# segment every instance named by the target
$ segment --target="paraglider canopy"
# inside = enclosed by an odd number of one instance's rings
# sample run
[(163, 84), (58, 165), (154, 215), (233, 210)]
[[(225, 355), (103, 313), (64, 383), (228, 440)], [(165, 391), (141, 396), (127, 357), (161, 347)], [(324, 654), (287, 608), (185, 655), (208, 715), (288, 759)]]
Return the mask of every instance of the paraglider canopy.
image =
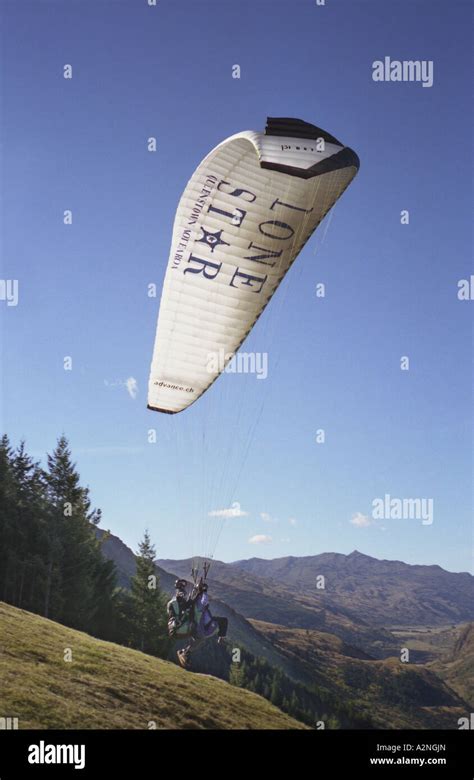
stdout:
[(315, 229), (355, 176), (359, 166), (358, 155), (324, 130), (301, 120), (289, 118), (268, 118), (265, 132), (244, 131), (230, 137), (213, 149), (197, 168), (185, 189), (176, 212), (170, 254), (163, 287), (149, 383), (148, 406), (152, 410), (173, 414), (186, 409), (206, 391), (224, 369), (241, 345), (274, 293), (289, 268)]

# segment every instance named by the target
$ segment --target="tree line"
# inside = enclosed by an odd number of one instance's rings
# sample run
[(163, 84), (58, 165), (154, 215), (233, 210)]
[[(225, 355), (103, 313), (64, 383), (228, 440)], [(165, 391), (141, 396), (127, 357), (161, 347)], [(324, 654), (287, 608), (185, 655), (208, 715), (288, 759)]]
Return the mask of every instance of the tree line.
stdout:
[(28, 455), (24, 441), (15, 450), (5, 434), (0, 441), (0, 599), (14, 606), (33, 612), (89, 634), (164, 657), (168, 651), (166, 604), (167, 598), (160, 588), (154, 564), (156, 553), (148, 533), (144, 535), (136, 559), (137, 567), (129, 590), (119, 587), (116, 565), (101, 554), (101, 543), (95, 531), (102, 517), (100, 510), (92, 508), (89, 489), (82, 486), (66, 437), (61, 435), (53, 452), (48, 454), (45, 468)]

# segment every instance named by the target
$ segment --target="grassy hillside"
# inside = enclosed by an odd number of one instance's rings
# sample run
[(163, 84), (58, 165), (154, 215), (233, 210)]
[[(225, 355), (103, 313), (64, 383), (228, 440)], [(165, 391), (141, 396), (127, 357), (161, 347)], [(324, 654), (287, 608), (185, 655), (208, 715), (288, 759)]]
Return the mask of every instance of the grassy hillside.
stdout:
[[(110, 643), (95, 639), (85, 634), (0, 602), (0, 716), (19, 717), (19, 728), (64, 729), (147, 729), (152, 721), (158, 728), (181, 729), (208, 728), (231, 729), (288, 729), (304, 727), (255, 694), (232, 686), (213, 677), (191, 674), (168, 662)], [(65, 660), (69, 651), (72, 661)]]

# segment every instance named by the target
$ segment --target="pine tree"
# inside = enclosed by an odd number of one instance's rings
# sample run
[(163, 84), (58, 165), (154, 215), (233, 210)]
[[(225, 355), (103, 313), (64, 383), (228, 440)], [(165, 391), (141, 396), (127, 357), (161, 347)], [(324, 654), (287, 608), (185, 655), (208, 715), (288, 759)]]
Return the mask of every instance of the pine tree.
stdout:
[(14, 478), (11, 465), (12, 457), (12, 451), (8, 437), (3, 435), (0, 442), (0, 598), (5, 601), (10, 600), (10, 577), (15, 568), (14, 563), (16, 544), (16, 534), (14, 518), (15, 504), (15, 493)]
[(293, 691), (291, 695), (290, 704), (290, 711), (292, 715), (297, 715), (299, 711), (300, 707), (298, 697), (296, 693), (296, 691)]
[(281, 692), (278, 678), (275, 673), (271, 687), (271, 691), (270, 700), (275, 706), (279, 706), (281, 702)]
[(131, 590), (134, 607), (134, 635), (133, 639), (135, 646), (144, 652), (165, 657), (169, 647), (167, 628), (166, 597), (162, 592), (159, 585), (159, 578), (155, 566), (156, 552), (147, 530), (139, 547), (139, 552), (136, 558), (136, 572), (131, 582)]
[(79, 474), (72, 460), (67, 439), (61, 436), (53, 453), (48, 456), (48, 469), (45, 475), (49, 508), (47, 527), (48, 549), (44, 609), (44, 614), (76, 628), (88, 630), (90, 623), (94, 622), (98, 601), (105, 596), (104, 591), (111, 597), (115, 586), (114, 577), (109, 565), (101, 556), (100, 545), (93, 527), (100, 521), (100, 510), (92, 510), (88, 488), (81, 487)]
[(229, 682), (233, 685), (241, 688), (245, 687), (245, 670), (242, 663), (231, 663), (230, 667), (229, 676)]
[(11, 460), (11, 469), (15, 484), (15, 516), (17, 539), (16, 549), (17, 565), (15, 587), (15, 605), (35, 611), (40, 607), (41, 597), (45, 579), (46, 527), (45, 518), (47, 511), (44, 477), (38, 463), (34, 462), (26, 451), (25, 443), (21, 442)]

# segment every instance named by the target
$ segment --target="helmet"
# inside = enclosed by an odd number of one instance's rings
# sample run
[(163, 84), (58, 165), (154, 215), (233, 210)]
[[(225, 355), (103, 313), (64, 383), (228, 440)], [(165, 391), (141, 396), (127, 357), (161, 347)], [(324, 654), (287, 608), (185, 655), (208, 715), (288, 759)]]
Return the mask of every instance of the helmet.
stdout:
[(175, 589), (181, 591), (186, 589), (188, 582), (184, 579), (177, 579), (175, 583)]
[(199, 592), (207, 592), (208, 590), (208, 586), (206, 582), (202, 582), (200, 583), (199, 584)]

